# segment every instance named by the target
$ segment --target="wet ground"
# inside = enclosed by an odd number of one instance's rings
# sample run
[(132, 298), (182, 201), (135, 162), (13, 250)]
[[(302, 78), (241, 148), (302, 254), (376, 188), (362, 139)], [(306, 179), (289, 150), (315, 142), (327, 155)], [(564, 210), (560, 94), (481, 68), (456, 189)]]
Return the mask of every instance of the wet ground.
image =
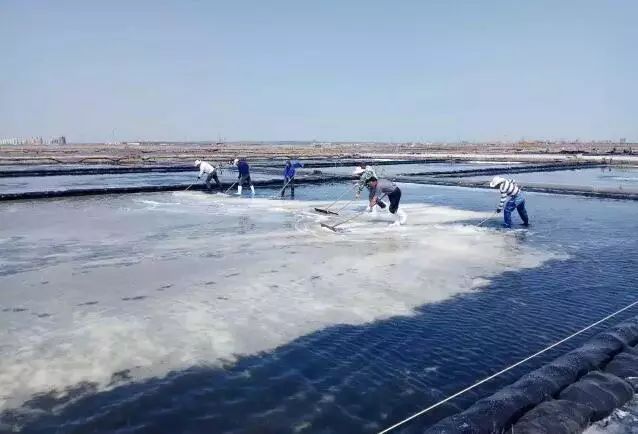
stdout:
[[(3, 412), (0, 429), (40, 432), (243, 432), (375, 432), (637, 299), (638, 241), (635, 232), (636, 203), (528, 193), (531, 228), (504, 231), (495, 218), (480, 229), (474, 225), (489, 215), (499, 199), (494, 191), (401, 184), (408, 226), (388, 229), (389, 216), (364, 214), (336, 234), (319, 227), (328, 217), (313, 214), (312, 208), (340, 194), (344, 184), (298, 187), (296, 201), (269, 200), (274, 191), (258, 190), (258, 199), (240, 199), (197, 192), (106, 196), (0, 204), (0, 386)], [(414, 421), (405, 432), (415, 432), (587, 340), (601, 326), (435, 412)], [(363, 209), (361, 201), (351, 211)]]

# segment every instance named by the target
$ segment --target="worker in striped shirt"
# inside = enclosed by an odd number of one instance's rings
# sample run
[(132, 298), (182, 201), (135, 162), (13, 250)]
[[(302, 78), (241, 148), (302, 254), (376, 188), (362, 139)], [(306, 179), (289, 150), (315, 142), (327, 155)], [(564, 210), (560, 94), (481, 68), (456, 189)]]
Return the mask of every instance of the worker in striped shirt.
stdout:
[(512, 212), (516, 209), (523, 222), (523, 226), (528, 226), (529, 222), (528, 215), (525, 206), (525, 198), (521, 192), (521, 188), (517, 185), (515, 181), (511, 179), (507, 179), (500, 176), (495, 176), (490, 183), (490, 187), (499, 189), (501, 194), (500, 201), (496, 210), (497, 214), (504, 210), (504, 225), (510, 229), (512, 224), (511, 217)]

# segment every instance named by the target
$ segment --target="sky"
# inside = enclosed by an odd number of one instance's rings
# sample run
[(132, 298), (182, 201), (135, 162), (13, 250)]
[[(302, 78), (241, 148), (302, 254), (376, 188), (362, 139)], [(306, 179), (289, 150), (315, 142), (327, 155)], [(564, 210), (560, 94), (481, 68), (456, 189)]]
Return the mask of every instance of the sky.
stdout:
[(375, 0), (164, 1), (0, 0), (0, 138), (66, 135), (71, 142), (139, 140), (191, 141), (224, 139), (233, 140), (406, 141), (480, 141), (532, 139), (638, 139), (638, 2), (631, 0), (485, 0), (481, 1)]

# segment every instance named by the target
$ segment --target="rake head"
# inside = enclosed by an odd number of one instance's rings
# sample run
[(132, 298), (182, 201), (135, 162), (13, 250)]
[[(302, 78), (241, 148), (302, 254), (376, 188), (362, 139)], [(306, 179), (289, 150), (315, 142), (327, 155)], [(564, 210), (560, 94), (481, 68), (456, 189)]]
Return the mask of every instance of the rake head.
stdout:
[(323, 214), (332, 215), (340, 215), (336, 212), (334, 212), (326, 209), (318, 208), (314, 208), (315, 211)]
[(334, 232), (338, 232), (338, 230), (336, 226), (331, 226), (327, 224), (323, 223), (321, 223), (320, 226), (328, 229)]

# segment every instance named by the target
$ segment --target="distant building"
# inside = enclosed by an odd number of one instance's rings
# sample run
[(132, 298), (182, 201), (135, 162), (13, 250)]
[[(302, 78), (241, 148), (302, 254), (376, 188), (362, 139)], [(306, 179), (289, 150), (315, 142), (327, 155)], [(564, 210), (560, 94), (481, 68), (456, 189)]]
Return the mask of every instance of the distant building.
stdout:
[(39, 146), (47, 144), (53, 144), (64, 145), (66, 144), (66, 140), (65, 136), (55, 137), (49, 141), (45, 141), (41, 136), (35, 136), (28, 138), (4, 138), (0, 139), (0, 145), (17, 145), (15, 146), (24, 145), (37, 145)]
[(17, 145), (21, 144), (21, 139), (15, 138), (3, 138), (5, 139), (0, 139), (0, 145)]
[(55, 137), (50, 140), (50, 144), (55, 145), (66, 145), (66, 140), (65, 136), (61, 136), (59, 137)]

